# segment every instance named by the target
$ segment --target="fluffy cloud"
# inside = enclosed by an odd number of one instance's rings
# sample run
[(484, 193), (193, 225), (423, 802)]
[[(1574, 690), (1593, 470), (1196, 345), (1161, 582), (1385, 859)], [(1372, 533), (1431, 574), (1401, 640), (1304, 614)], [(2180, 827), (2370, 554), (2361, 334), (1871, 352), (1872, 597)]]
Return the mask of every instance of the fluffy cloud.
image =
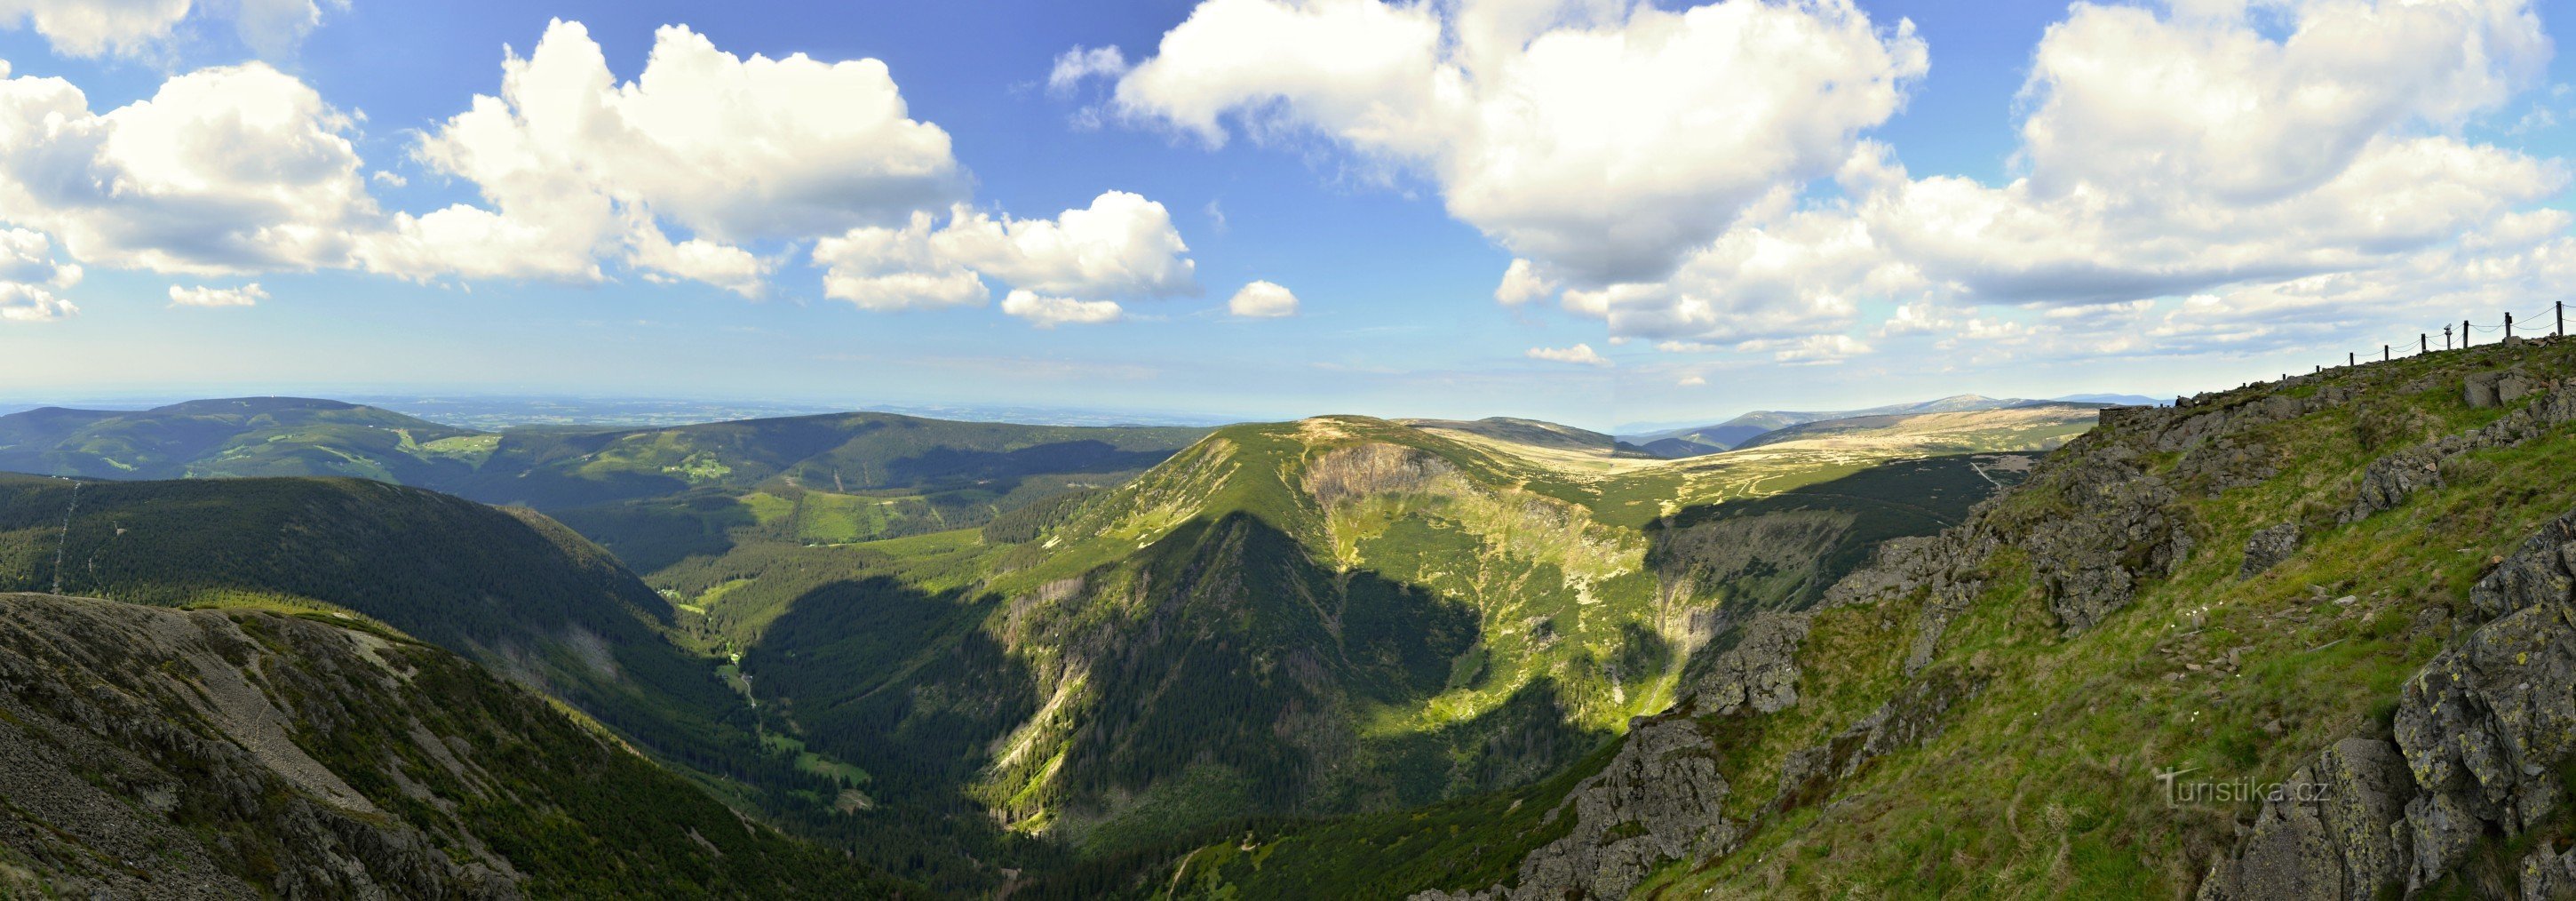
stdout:
[(92, 112), (82, 91), (58, 78), (11, 78), (0, 63), (0, 219), (52, 234), (75, 259), (94, 264), (198, 275), (340, 266), (376, 212), (359, 173), (360, 161), (346, 135), (351, 123), (299, 80), (259, 63), (202, 70), (170, 78), (151, 98), (103, 113)]
[[(600, 255), (621, 252), (629, 265), (660, 275), (706, 281), (746, 294), (757, 294), (764, 269), (741, 242), (782, 239), (902, 222), (914, 211), (962, 196), (964, 181), (944, 130), (913, 118), (883, 62), (869, 59), (826, 64), (802, 55), (734, 57), (683, 26), (661, 28), (641, 77), (621, 85), (611, 75), (600, 47), (580, 23), (555, 21), (528, 57), (506, 57), (500, 96), (477, 96), (470, 108), (423, 136), (415, 155), (426, 168), (475, 183), (488, 206), (457, 206), (418, 217), (398, 216), (392, 233), (362, 253), (370, 267), (413, 277), (452, 275), (597, 279)], [(665, 236), (664, 221), (691, 232), (682, 242)]]
[(1223, 143), (1229, 118), (1254, 134), (1318, 133), (1368, 160), (1426, 173), (1439, 184), (1450, 210), (1550, 276), (1587, 286), (1661, 278), (1771, 187), (1828, 172), (1846, 157), (1858, 131), (1884, 122), (1901, 105), (1906, 84), (1926, 72), (1926, 50), (1907, 22), (1884, 31), (1847, 0), (1735, 0), (1672, 13), (1635, 0), (1565, 3), (1489, 0), (1393, 5), (1372, 0), (1207, 0), (1162, 39), (1156, 54), (1119, 76), (1112, 103), (1116, 112)]
[(1228, 308), (1232, 315), (1251, 318), (1269, 318), (1293, 316), (1299, 311), (1300, 301), (1288, 288), (1265, 280), (1258, 280), (1247, 284), (1229, 299)]
[(1509, 265), (1495, 292), (1496, 301), (1508, 306), (1516, 306), (1548, 295), (1557, 291), (1557, 285), (1539, 274), (1535, 265), (1528, 260), (1515, 258)]
[(1027, 320), (1039, 329), (1051, 329), (1060, 324), (1097, 324), (1117, 321), (1123, 317), (1122, 307), (1114, 301), (1087, 301), (1045, 296), (1024, 289), (1011, 291), (1000, 306), (1004, 313)]
[(52, 293), (78, 285), (84, 272), (78, 265), (59, 262), (54, 258), (50, 239), (42, 233), (21, 229), (0, 229), (0, 321), (43, 321), (63, 318), (78, 313), (76, 306)]
[(1084, 80), (1096, 77), (1113, 77), (1124, 74), (1130, 67), (1121, 50), (1115, 46), (1088, 48), (1078, 46), (1059, 55), (1051, 69), (1047, 84), (1049, 93), (1060, 97), (1072, 94)]
[(79, 311), (77, 306), (52, 294), (42, 286), (10, 282), (0, 282), (0, 321), (27, 322), (50, 321), (76, 315)]
[(0, 27), (30, 26), (47, 40), (56, 52), (69, 56), (94, 57), (116, 52), (132, 52), (167, 38), (190, 11), (191, 0), (0, 0)]
[(811, 258), (825, 268), (826, 295), (873, 310), (978, 304), (988, 296), (982, 276), (1045, 295), (1160, 297), (1196, 292), (1195, 264), (1184, 256), (1188, 250), (1161, 204), (1130, 193), (1113, 191), (1100, 194), (1086, 209), (1066, 210), (1054, 219), (1016, 219), (984, 213), (962, 205), (952, 208), (947, 225), (934, 228), (930, 213), (916, 213), (901, 227), (863, 227), (817, 242)]
[(1596, 352), (1586, 343), (1579, 343), (1567, 348), (1530, 348), (1525, 355), (1532, 359), (1571, 364), (1604, 367), (1612, 365), (1610, 361)]
[[(83, 57), (137, 53), (170, 40), (176, 28), (194, 12), (232, 16), (236, 31), (246, 45), (265, 56), (288, 52), (321, 21), (322, 11), (316, 0), (235, 0), (206, 7), (184, 0), (0, 0), (0, 28), (31, 26), (61, 55)], [(334, 6), (346, 7), (348, 0), (330, 0)]]
[[(2283, 295), (2400, 302), (2428, 253), (2454, 264), (2458, 279), (2486, 280), (2511, 269), (2464, 239), (2565, 187), (2560, 164), (2460, 138), (2454, 130), (2471, 115), (2496, 108), (2535, 76), (2549, 49), (2536, 19), (2520, 0), (2316, 2), (2262, 5), (2191, 3), (2159, 9), (2078, 4), (2039, 44), (2028, 80), (2017, 178), (1998, 187), (1950, 176), (1913, 179), (1885, 147), (1863, 142), (1837, 174), (1845, 199), (1799, 209), (1786, 200), (1758, 205), (1667, 280), (1611, 286), (1602, 297), (1616, 335), (1741, 339), (1838, 330), (1855, 320), (1855, 298), (1904, 302), (1881, 334), (2001, 327), (1993, 320), (1934, 311), (1996, 304), (2042, 308), (2116, 306), (2135, 314), (2144, 299), (2202, 293), (2214, 304), (2266, 304), (2279, 317)], [(2339, 314), (2346, 325), (2367, 317), (2349, 307)]]
[(174, 306), (212, 307), (241, 307), (254, 306), (258, 301), (268, 299), (270, 295), (257, 283), (250, 283), (236, 288), (219, 288), (200, 286), (189, 288), (173, 284), (168, 290), (168, 296)]

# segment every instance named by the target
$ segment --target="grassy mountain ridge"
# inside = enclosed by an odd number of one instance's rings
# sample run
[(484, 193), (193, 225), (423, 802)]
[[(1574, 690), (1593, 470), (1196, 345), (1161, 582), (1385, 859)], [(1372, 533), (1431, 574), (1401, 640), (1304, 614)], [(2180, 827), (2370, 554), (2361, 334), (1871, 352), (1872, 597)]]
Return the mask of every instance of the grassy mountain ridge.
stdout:
[(0, 589), (26, 591), (63, 591), (149, 604), (180, 605), (243, 598), (353, 611), (460, 654), (564, 701), (657, 755), (715, 774), (781, 788), (797, 783), (796, 773), (759, 744), (752, 715), (714, 672), (714, 663), (683, 652), (664, 637), (675, 611), (597, 546), (534, 512), (504, 510), (434, 493), (364, 480), (264, 479), (78, 483), (50, 478), (0, 475)]
[(458, 476), (470, 469), (477, 433), (372, 408), (334, 401), (293, 398), (245, 398), (186, 402), (142, 411), (93, 411), (46, 408), (0, 417), (0, 470), (102, 478), (169, 479), (202, 476), (353, 476), (411, 484), (427, 484)]
[(762, 702), (797, 723), (805, 740), (874, 771), (947, 785), (1021, 832), (1078, 840), (1087, 854), (1113, 854), (1252, 813), (1303, 816), (1395, 809), (1535, 783), (1581, 759), (1638, 714), (1663, 709), (1699, 649), (1733, 616), (1715, 610), (1798, 607), (1885, 536), (1933, 531), (2027, 467), (1999, 458), (1845, 462), (1853, 483), (1826, 491), (1830, 477), (1788, 485), (1773, 503), (1695, 497), (1669, 463), (1597, 456), (1610, 466), (1567, 469), (1554, 448), (1446, 428), (1346, 416), (1222, 428), (1127, 484), (1074, 494), (983, 529), (845, 546), (736, 553), (672, 570), (672, 591), (736, 648)]
[(536, 697), (448, 653), (354, 618), (238, 607), (184, 612), (109, 601), (20, 594), (0, 596), (0, 761), (0, 894), (195, 897), (339, 896), (476, 897), (884, 897), (909, 894), (905, 887), (833, 853), (748, 822), (663, 769), (578, 725)]
[(977, 526), (1001, 514), (1059, 493), (1116, 484), (1203, 435), (1206, 429), (1155, 427), (1070, 427), (946, 421), (892, 414), (848, 413), (648, 428), (532, 427), (489, 433), (440, 425), (379, 409), (333, 401), (290, 398), (246, 398), (183, 403), (142, 411), (87, 411), (47, 408), (0, 417), (0, 471), (115, 479), (289, 476), (351, 476), (435, 490), (483, 502), (534, 507), (568, 522), (645, 572), (697, 555), (722, 555), (738, 539), (839, 543)]
[[(2576, 484), (2565, 477), (2576, 423), (2576, 345), (2550, 340), (2438, 354), (2199, 396), (2176, 408), (2119, 410), (1938, 537), (1891, 542), (1810, 611), (1755, 619), (1677, 703), (1536, 793), (1489, 795), (1421, 811), (1258, 830), (1156, 859), (1152, 872), (1099, 881), (1138, 894), (1274, 897), (1443, 891), (1453, 897), (1936, 896), (2546, 896), (2561, 890), (2557, 849), (2576, 834), (2563, 786), (2572, 638), (2553, 622), (2576, 604), (2565, 556)], [(1382, 854), (1398, 816), (1429, 833), (1401, 840), (1448, 849), (1436, 865), (1392, 865)], [(2214, 793), (2210, 785), (2322, 785), (2323, 804)]]
[(1828, 420), (1997, 409), (2030, 403), (2026, 400), (1962, 394), (1932, 400), (1845, 411), (1752, 411), (1717, 424), (1658, 430), (1620, 436), (1616, 439), (1666, 458), (1687, 458), (1741, 448), (1747, 441), (1774, 431)]

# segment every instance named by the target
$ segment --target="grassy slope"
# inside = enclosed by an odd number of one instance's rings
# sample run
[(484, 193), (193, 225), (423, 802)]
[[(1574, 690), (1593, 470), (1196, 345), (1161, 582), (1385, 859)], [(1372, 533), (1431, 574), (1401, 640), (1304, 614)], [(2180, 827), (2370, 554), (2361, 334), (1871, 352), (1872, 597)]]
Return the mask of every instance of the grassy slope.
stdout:
[(994, 516), (1052, 494), (1122, 482), (1207, 432), (1203, 429), (1136, 427), (1099, 428), (953, 422), (887, 414), (840, 414), (644, 429), (531, 428), (493, 434), (439, 425), (383, 410), (326, 400), (252, 398), (190, 402), (144, 411), (37, 410), (0, 418), (0, 471), (121, 479), (286, 476), (350, 476), (438, 490), (486, 502), (527, 505), (556, 514), (647, 572), (695, 555), (717, 556), (741, 541), (839, 543), (977, 526)]
[[(1531, 451), (1356, 416), (1224, 429), (1134, 483), (1066, 500), (1032, 522), (1001, 521), (984, 531), (855, 545), (743, 553), (679, 570), (673, 593), (705, 610), (709, 644), (743, 648), (756, 684), (805, 730), (803, 738), (879, 772), (898, 771), (965, 784), (964, 793), (1028, 830), (1083, 839), (1094, 854), (1143, 845), (1255, 811), (1307, 814), (1406, 807), (1487, 791), (1529, 785), (1574, 762), (1637, 714), (1662, 709), (1694, 643), (1692, 613), (1728, 596), (1747, 603), (1789, 604), (1838, 572), (1813, 569), (1669, 594), (1648, 562), (1662, 540), (1718, 522), (1824, 519), (1818, 543), (1779, 548), (1776, 559), (1849, 558), (1886, 534), (1929, 531), (1952, 520), (1992, 485), (1962, 461), (1840, 470), (1865, 476), (1832, 491), (1819, 484), (1756, 509), (1682, 504), (1685, 480), (1660, 469), (1635, 477), (1560, 467)], [(1369, 445), (1400, 447), (1449, 471), (1419, 482), (1320, 501), (1309, 479), (1338, 454)], [(1596, 518), (1625, 495), (1692, 512), (1652, 531)]]
[(284, 398), (197, 401), (135, 412), (82, 411), (53, 408), (0, 417), (0, 470), (98, 478), (163, 479), (210, 476), (350, 476), (411, 484), (429, 484), (463, 475), (471, 469), (477, 433), (372, 408), (332, 401)]
[[(2283, 779), (2308, 755), (2343, 736), (2383, 729), (2400, 685), (2450, 639), (2449, 621), (2488, 561), (2576, 503), (2567, 435), (2476, 455), (2446, 487), (2420, 494), (2399, 508), (2349, 525), (2334, 524), (2362, 467), (2398, 446), (2486, 424), (2505, 411), (2468, 409), (2459, 397), (2459, 376), (2524, 360), (2548, 372), (2569, 371), (2570, 347), (2494, 348), (2347, 371), (2338, 380), (2369, 391), (2360, 403), (2258, 428), (2253, 439), (2289, 451), (2279, 474), (2261, 484), (2185, 501), (2200, 529), (2199, 552), (2102, 627), (2072, 639), (2060, 639), (2033, 592), (2029, 563), (2007, 553), (1990, 562), (1991, 586), (1945, 639), (1944, 660), (1985, 662), (1994, 681), (1932, 744), (1893, 755), (1837, 794), (1848, 801), (1824, 815), (1802, 810), (1713, 865), (1677, 867), (1647, 890), (1685, 897), (1710, 888), (1814, 895), (1802, 887), (1832, 884), (1917, 894), (2172, 894), (2189, 890), (2254, 805), (2166, 808), (2154, 771), (2183, 768), (2265, 784)], [(2303, 520), (2310, 537), (2294, 558), (2254, 579), (2237, 581), (2242, 546), (2253, 531), (2288, 519)], [(1809, 740), (1864, 711), (1884, 695), (1860, 690), (1816, 709), (1819, 725), (1785, 734)], [(1880, 615), (1865, 608), (1833, 614), (1855, 620)], [(2422, 378), (2430, 387), (2416, 394), (2400, 390)]]
[[(132, 834), (177, 829), (146, 840), (164, 864), (201, 856), (212, 868), (106, 866), (108, 878), (136, 877), (164, 892), (235, 881), (235, 893), (334, 890), (305, 880), (362, 876), (397, 893), (428, 894), (455, 887), (429, 867), (400, 862), (407, 842), (423, 841), (457, 863), (502, 868), (531, 897), (878, 897), (906, 893), (902, 886), (829, 851), (750, 824), (674, 775), (555, 711), (542, 699), (444, 651), (349, 615), (234, 602), (188, 614), (93, 600), (0, 595), (0, 668), (14, 671), (0, 714), (20, 780), (52, 779), (52, 788), (29, 787), (0, 814), (0, 832), (17, 833), (0, 851), (0, 894), (49, 895), (43, 884), (67, 877), (100, 879), (99, 846), (128, 848)], [(312, 822), (341, 816), (347, 802), (313, 795), (307, 779), (277, 780), (259, 763), (284, 757), (268, 744), (242, 754), (237, 726), (220, 727), (205, 712), (210, 703), (239, 707), (238, 694), (208, 694), (209, 668), (227, 665), (286, 716), (292, 745), (376, 808), (333, 830), (337, 842), (317, 841)], [(91, 786), (134, 805), (135, 823), (102, 822), (96, 811), (67, 819), (51, 800)], [(147, 727), (102, 729), (118, 719), (149, 723)], [(361, 832), (391, 837), (381, 842), (354, 842)]]
[[(2282, 452), (2280, 472), (2258, 484), (2184, 498), (2198, 550), (2098, 628), (2069, 639), (2043, 605), (2030, 561), (2008, 546), (1983, 563), (1984, 591), (1947, 632), (1934, 663), (1988, 678), (1984, 692), (1951, 711), (1938, 738), (1880, 759), (1824, 796), (1768, 816), (1742, 848), (1715, 860), (1675, 862), (1637, 890), (1648, 897), (1998, 896), (2152, 897), (2186, 895), (2255, 804), (2166, 807), (2155, 771), (2196, 767), (2212, 778), (2277, 782), (2308, 756), (2341, 736), (2384, 730), (2400, 684), (2450, 639), (2452, 616), (2488, 562), (2576, 503), (2566, 431), (2511, 449), (2483, 451), (2399, 508), (2347, 525), (2335, 524), (2364, 465), (2400, 446), (2492, 422), (2503, 410), (2471, 410), (2459, 398), (2459, 377), (2519, 361), (2545, 372), (2567, 373), (2576, 348), (2563, 344), (2517, 349), (2489, 348), (2329, 375), (2366, 392), (2359, 402), (2260, 427), (2246, 438)], [(1170, 858), (1141, 891), (1280, 897), (1481, 888), (1549, 834), (1537, 814), (1564, 796), (1559, 792), (1487, 797), (1480, 808), (1435, 808), (1266, 833), (1197, 850), (1176, 883)], [(1801, 654), (1800, 704), (1777, 715), (1716, 723), (1735, 816), (1757, 815), (1790, 751), (1814, 746), (1876, 709), (1899, 689), (1919, 596), (1820, 612)], [(2305, 522), (2310, 538), (2290, 560), (2248, 581), (2236, 578), (2243, 545), (2253, 531), (2288, 519)], [(1989, 521), (2026, 524), (2076, 514), (2080, 501), (2050, 482), (2000, 500)], [(1400, 866), (1375, 856), (1410, 823), (1430, 829), (1446, 855), (1438, 866)], [(2150, 472), (2173, 473), (2181, 454), (2148, 454)]]

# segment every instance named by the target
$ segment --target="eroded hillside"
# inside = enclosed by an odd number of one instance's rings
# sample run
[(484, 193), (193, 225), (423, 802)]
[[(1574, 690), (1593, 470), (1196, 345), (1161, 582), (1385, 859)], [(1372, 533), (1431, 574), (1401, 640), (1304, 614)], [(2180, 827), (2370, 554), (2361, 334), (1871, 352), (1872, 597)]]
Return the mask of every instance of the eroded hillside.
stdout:
[(2566, 479), (2576, 412), (2568, 343), (2516, 342), (2202, 395), (2176, 408), (2120, 410), (2038, 466), (2028, 480), (1936, 537), (1891, 542), (1812, 610), (1756, 617), (1668, 710), (1643, 720), (1616, 747), (1537, 787), (1414, 812), (1401, 832), (1385, 817), (1289, 828), (1199, 849), (1151, 878), (1170, 893), (1284, 897), (1348, 891), (1507, 898), (1892, 895), (2371, 897), (2416, 893), (2546, 897), (2565, 890), (2567, 723), (2576, 722), (2570, 543), (2576, 483)]
[(881, 897), (905, 894), (902, 886), (832, 853), (744, 819), (678, 777), (464, 660), (355, 617), (241, 608), (183, 611), (91, 599), (0, 594), (0, 837), (0, 895), (122, 897), (569, 897), (574, 896)]

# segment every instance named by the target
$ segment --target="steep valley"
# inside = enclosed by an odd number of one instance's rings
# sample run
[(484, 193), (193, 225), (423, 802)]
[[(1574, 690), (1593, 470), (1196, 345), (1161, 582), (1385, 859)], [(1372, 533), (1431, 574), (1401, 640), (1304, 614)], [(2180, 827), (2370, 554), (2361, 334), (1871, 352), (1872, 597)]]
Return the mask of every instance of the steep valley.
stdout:
[[(811, 841), (942, 892), (1088, 893), (1212, 835), (1459, 811), (1556, 792), (1614, 752), (1621, 735), (1724, 678), (1756, 622), (1816, 605), (1881, 542), (1960, 524), (1972, 505), (2029, 475), (2035, 454), (2090, 426), (2092, 407), (1936, 413), (1684, 461), (1651, 460), (1560, 426), (1512, 419), (1465, 423), (1332, 417), (1213, 430), (1066, 430), (829, 417), (633, 432), (509, 433), (470, 474), (429, 480), (469, 495), (517, 492), (563, 519), (356, 479), (198, 479), (174, 482), (0, 481), (0, 575), (12, 586), (174, 606), (281, 610), (378, 619), (562, 701), (717, 797)], [(980, 498), (964, 529), (865, 511), (936, 502), (942, 493)]]
[(1141, 896), (1310, 897), (1348, 895), (1491, 898), (1840, 896), (2557, 897), (2568, 891), (2570, 707), (2576, 487), (2566, 476), (2576, 421), (2576, 344), (2520, 341), (2203, 394), (2172, 408), (2121, 408), (1938, 537), (1892, 540), (1809, 610), (1758, 615), (1662, 711), (1639, 720), (1615, 745), (1543, 783), (1400, 813), (1257, 826), (1223, 840), (1083, 873), (1085, 892)]

